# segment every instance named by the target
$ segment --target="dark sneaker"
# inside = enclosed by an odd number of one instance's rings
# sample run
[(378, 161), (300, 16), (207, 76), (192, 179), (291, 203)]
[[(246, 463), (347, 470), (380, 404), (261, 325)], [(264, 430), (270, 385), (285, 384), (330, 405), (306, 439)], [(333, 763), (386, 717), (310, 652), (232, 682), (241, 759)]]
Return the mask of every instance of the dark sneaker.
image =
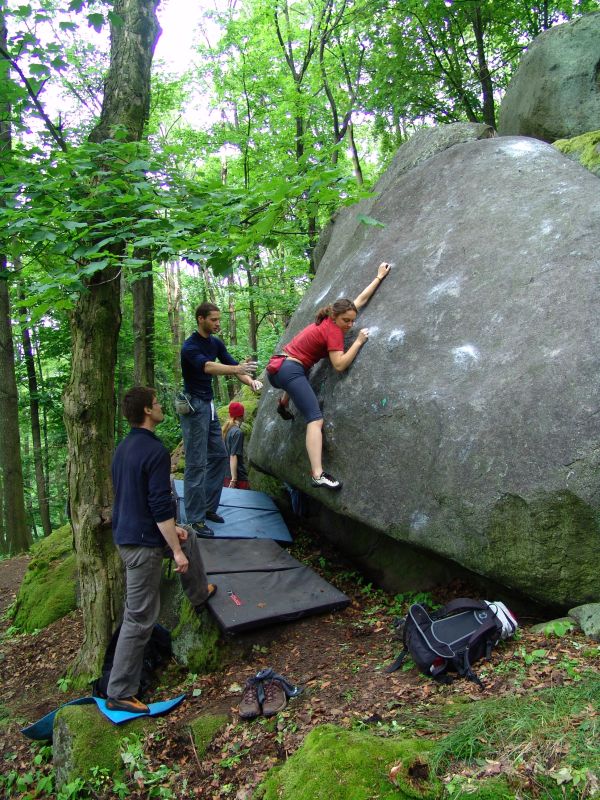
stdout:
[(210, 538), (214, 537), (214, 531), (209, 527), (208, 527), (204, 521), (194, 523), (189, 526), (192, 531), (199, 537), (204, 538)]
[(261, 714), (262, 710), (258, 699), (257, 686), (252, 684), (246, 684), (239, 707), (239, 716), (243, 719), (253, 719)]
[(106, 702), (106, 707), (111, 710), (123, 711), (126, 712), (140, 714), (149, 712), (149, 707), (133, 696), (117, 699), (109, 697)]
[(287, 704), (287, 696), (281, 684), (278, 680), (272, 680), (265, 684), (264, 689), (265, 698), (264, 699), (262, 711), (265, 717), (271, 717), (283, 710)]
[(277, 408), (277, 412), (280, 417), (285, 420), (294, 420), (296, 416), (289, 411), (287, 406), (281, 403), (278, 403)]
[(196, 614), (200, 614), (206, 607), (208, 600), (215, 595), (218, 587), (214, 584), (209, 583), (207, 586), (208, 594), (206, 598), (203, 602), (196, 606), (195, 607)]
[(312, 486), (317, 487), (324, 487), (333, 490), (338, 490), (342, 488), (342, 483), (329, 474), (324, 472), (316, 479), (313, 475), (311, 479)]
[(206, 514), (206, 519), (214, 523), (223, 523), (225, 522), (224, 518), (220, 515), (216, 513), (211, 511), (207, 511)]

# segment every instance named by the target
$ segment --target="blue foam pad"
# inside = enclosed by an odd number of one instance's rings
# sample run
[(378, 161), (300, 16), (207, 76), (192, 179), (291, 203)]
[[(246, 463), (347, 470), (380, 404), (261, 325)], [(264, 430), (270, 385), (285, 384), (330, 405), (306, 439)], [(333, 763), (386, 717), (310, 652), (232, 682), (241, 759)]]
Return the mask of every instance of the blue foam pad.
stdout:
[[(282, 517), (273, 500), (263, 492), (227, 488), (223, 488), (218, 513), (225, 519), (224, 523), (208, 523), (215, 533), (215, 538), (257, 538), (272, 539), (279, 542), (291, 542), (292, 538)], [(184, 525), (187, 521), (184, 502), (184, 488), (182, 480), (173, 480), (173, 486), (177, 507), (177, 520)]]
[(184, 694), (170, 700), (149, 704), (149, 712), (140, 714), (106, 709), (106, 700), (98, 697), (90, 697), (80, 698), (64, 704), (21, 731), (28, 738), (36, 740), (52, 740), (54, 718), (60, 709), (70, 705), (82, 705), (95, 703), (101, 712), (113, 723), (119, 725), (142, 716), (157, 716), (168, 713), (182, 703), (186, 695)]

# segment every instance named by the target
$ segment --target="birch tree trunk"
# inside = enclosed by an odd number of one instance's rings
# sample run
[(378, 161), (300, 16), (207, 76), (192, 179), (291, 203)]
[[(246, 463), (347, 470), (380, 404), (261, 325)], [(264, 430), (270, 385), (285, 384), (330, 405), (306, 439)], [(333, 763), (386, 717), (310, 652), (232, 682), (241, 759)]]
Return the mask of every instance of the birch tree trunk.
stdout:
[[(117, 268), (112, 266), (92, 276), (78, 300), (71, 318), (73, 348), (71, 376), (64, 395), (64, 410), (68, 441), (68, 473), (70, 506), (79, 575), (84, 624), (84, 642), (73, 667), (73, 675), (91, 676), (99, 673), (105, 649), (121, 610), (123, 598), (123, 570), (111, 533), (112, 486), (110, 476), (110, 464), (114, 447), (115, 400), (114, 384), (118, 334), (121, 320), (119, 274)], [(113, 11), (123, 22), (111, 26), (111, 55), (100, 121), (89, 137), (91, 141), (100, 142), (110, 137), (115, 126), (125, 127), (132, 142), (141, 139), (149, 108), (151, 63), (160, 30), (157, 19), (155, 0), (114, 0)]]

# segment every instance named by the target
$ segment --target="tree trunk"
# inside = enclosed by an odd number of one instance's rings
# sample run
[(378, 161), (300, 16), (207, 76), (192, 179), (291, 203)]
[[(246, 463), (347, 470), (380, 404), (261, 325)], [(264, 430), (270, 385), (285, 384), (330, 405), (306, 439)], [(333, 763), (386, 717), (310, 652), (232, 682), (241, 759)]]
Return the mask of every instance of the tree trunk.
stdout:
[[(110, 465), (114, 444), (115, 401), (114, 384), (118, 334), (121, 321), (119, 275), (117, 267), (110, 266), (86, 280), (86, 289), (81, 293), (71, 317), (73, 347), (71, 376), (64, 395), (64, 410), (68, 441), (68, 470), (70, 506), (80, 583), (84, 625), (84, 641), (73, 668), (75, 675), (94, 675), (99, 673), (105, 650), (121, 610), (123, 597), (123, 569), (111, 536), (112, 486), (110, 476)], [(121, 23), (111, 25), (111, 56), (100, 121), (89, 137), (92, 142), (100, 142), (111, 137), (116, 126), (124, 127), (130, 140), (137, 141), (141, 139), (149, 107), (151, 62), (159, 31), (154, 0), (116, 0), (112, 8)]]
[(132, 284), (133, 306), (134, 363), (134, 381), (135, 385), (153, 387), (155, 379), (154, 362), (154, 298), (153, 275), (149, 274), (136, 280)]
[(172, 263), (168, 263), (164, 266), (167, 296), (167, 306), (169, 323), (171, 335), (173, 358), (173, 372), (175, 385), (181, 384), (181, 369), (180, 352), (184, 339), (181, 323), (182, 309), (182, 298), (179, 265)]
[(47, 491), (47, 483), (44, 472), (42, 440), (39, 407), (39, 392), (30, 332), (27, 326), (22, 327), (22, 336), (24, 355), (28, 378), (29, 398), (34, 463), (39, 513), (44, 534), (47, 537), (52, 532)]
[[(22, 465), (19, 427), (17, 386), (15, 373), (14, 350), (9, 290), (9, 273), (6, 255), (0, 253), (0, 479), (3, 495), (4, 526), (8, 552), (15, 553), (27, 550), (32, 543), (31, 534), (26, 522)], [(12, 107), (6, 102), (0, 109), (0, 159), (10, 160), (12, 146), (10, 120)], [(0, 45), (5, 51), (7, 46), (7, 30), (3, 16), (0, 11)], [(8, 77), (8, 64), (0, 61), (0, 80), (4, 83)]]
[(350, 147), (353, 169), (357, 185), (362, 186), (364, 181), (362, 170), (354, 137), (354, 129), (352, 121), (348, 126), (348, 143)]
[(478, 75), (482, 90), (483, 121), (487, 124), (494, 128), (496, 127), (493, 91), (493, 85), (491, 76), (485, 55), (484, 40), (484, 27), (481, 9), (481, 5), (478, 2), (473, 9), (472, 16), (472, 21), (476, 42), (478, 62)]

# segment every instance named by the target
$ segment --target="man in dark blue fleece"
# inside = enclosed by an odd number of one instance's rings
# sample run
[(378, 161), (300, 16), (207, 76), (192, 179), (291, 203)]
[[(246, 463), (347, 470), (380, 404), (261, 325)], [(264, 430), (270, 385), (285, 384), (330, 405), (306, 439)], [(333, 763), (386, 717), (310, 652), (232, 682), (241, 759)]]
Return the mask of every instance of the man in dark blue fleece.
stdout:
[(187, 597), (199, 613), (216, 590), (214, 585), (208, 584), (201, 562), (197, 537), (188, 538), (187, 531), (175, 524), (173, 499), (171, 493), (169, 452), (154, 433), (155, 428), (165, 417), (154, 390), (146, 387), (136, 387), (127, 392), (123, 401), (123, 412), (132, 427), (128, 435), (117, 447), (112, 461), (112, 474), (114, 489), (113, 520), (113, 537), (126, 568), (126, 604), (107, 691), (109, 708), (137, 713), (148, 712), (148, 707), (136, 698), (140, 680), (144, 649), (159, 615), (160, 605), (159, 591), (163, 558), (172, 557)]
[(221, 339), (215, 336), (220, 327), (220, 311), (214, 304), (206, 302), (196, 308), (197, 330), (185, 341), (181, 351), (181, 364), (185, 390), (190, 400), (191, 412), (180, 416), (185, 449), (184, 500), (187, 521), (198, 536), (213, 536), (214, 532), (206, 523), (206, 519), (219, 523), (224, 521), (217, 513), (228, 457), (224, 446), (220, 425), (213, 405), (212, 379), (213, 375), (232, 375), (255, 391), (260, 391), (262, 383), (252, 377), (258, 365), (253, 361), (237, 362), (227, 350)]

